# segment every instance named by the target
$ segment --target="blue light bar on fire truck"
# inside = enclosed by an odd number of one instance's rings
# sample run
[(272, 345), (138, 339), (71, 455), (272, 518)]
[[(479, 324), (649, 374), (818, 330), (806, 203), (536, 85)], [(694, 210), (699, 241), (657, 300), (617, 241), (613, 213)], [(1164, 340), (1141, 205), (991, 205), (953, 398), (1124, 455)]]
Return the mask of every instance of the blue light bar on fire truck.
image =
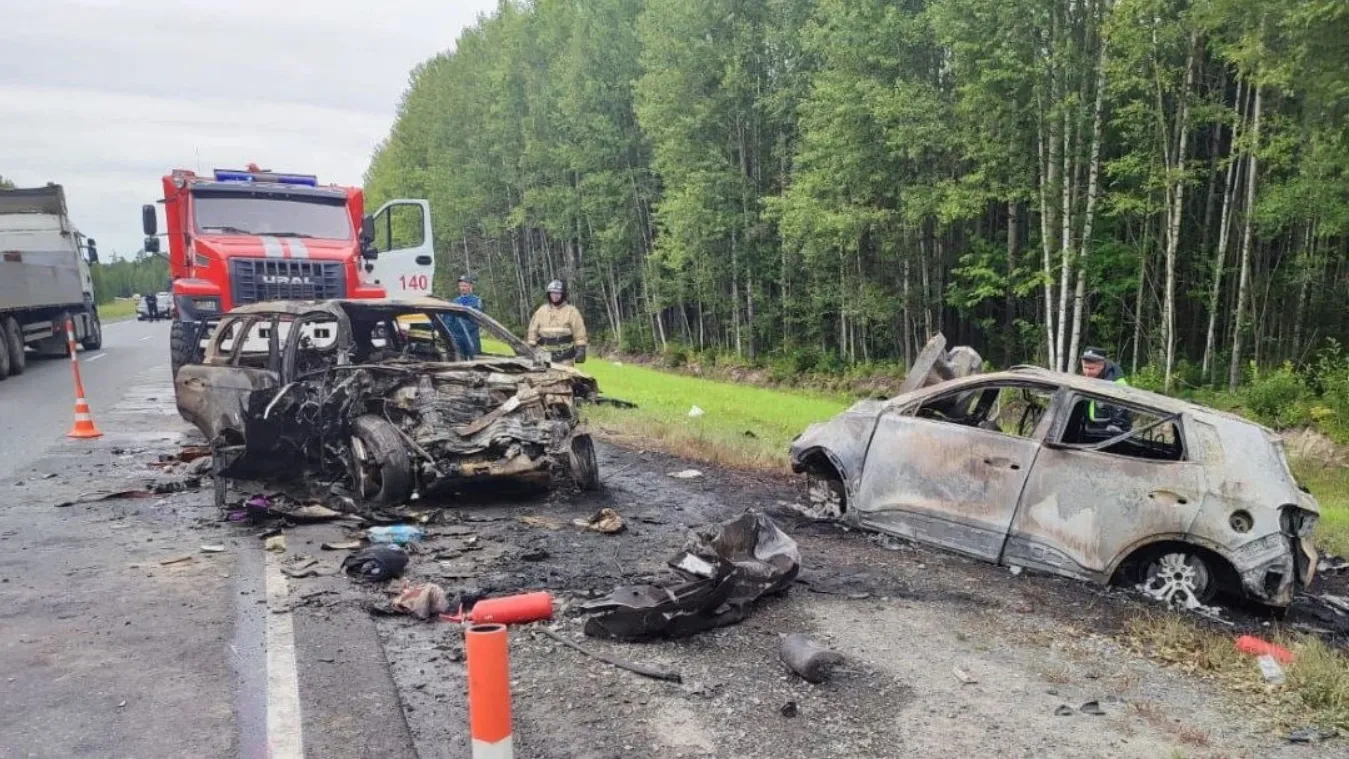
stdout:
[(225, 182), (266, 182), (317, 187), (317, 176), (309, 175), (294, 175), (269, 172), (252, 172), (245, 170), (227, 170), (215, 169), (214, 174), (216, 181)]

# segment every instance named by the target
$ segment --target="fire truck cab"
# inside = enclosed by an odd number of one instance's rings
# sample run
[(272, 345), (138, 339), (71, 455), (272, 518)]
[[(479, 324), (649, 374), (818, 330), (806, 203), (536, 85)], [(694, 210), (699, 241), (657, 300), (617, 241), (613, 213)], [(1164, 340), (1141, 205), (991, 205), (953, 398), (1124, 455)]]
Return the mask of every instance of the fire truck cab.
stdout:
[[(360, 188), (318, 184), (316, 176), (265, 171), (251, 164), (244, 170), (216, 170), (208, 177), (178, 168), (162, 179), (164, 212), (173, 301), (171, 358), (174, 375), (182, 364), (196, 362), (218, 317), (237, 306), (267, 300), (323, 300), (337, 298), (419, 297), (430, 294), (434, 270), (434, 246), (429, 204), (426, 200), (400, 199), (387, 202), (371, 215), (364, 215), (364, 195)], [(161, 252), (157, 210), (152, 204), (142, 208), (146, 252)]]

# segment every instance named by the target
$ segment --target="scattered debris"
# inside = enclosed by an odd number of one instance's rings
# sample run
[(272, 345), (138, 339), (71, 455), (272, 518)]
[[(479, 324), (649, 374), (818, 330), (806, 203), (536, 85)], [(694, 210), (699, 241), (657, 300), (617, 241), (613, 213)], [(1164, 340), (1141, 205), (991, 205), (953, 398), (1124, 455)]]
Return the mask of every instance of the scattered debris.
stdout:
[(1294, 661), (1294, 655), (1288, 648), (1248, 635), (1242, 635), (1235, 639), (1235, 646), (1238, 651), (1253, 656), (1271, 656), (1281, 664), (1288, 665)]
[(793, 718), (799, 715), (798, 703), (794, 701), (787, 701), (780, 709), (780, 714), (786, 718)]
[(519, 517), (518, 516), (517, 521), (528, 526), (552, 530), (557, 530), (562, 529), (563, 524), (557, 520), (546, 517), (528, 515)]
[(425, 536), (425, 531), (420, 527), (409, 525), (374, 526), (367, 531), (367, 535), (373, 544), (386, 544), (390, 543), (402, 545), (421, 541)]
[(223, 545), (202, 545), (200, 548), (201, 552), (206, 553), (223, 553), (227, 548)]
[(1327, 730), (1316, 726), (1304, 726), (1290, 731), (1285, 737), (1288, 742), (1293, 743), (1309, 744), (1322, 742), (1334, 738), (1339, 733), (1332, 729)]
[(969, 674), (963, 669), (959, 667), (954, 667), (952, 672), (956, 679), (964, 685), (976, 684), (978, 680)]
[(1098, 701), (1094, 700), (1084, 702), (1078, 710), (1082, 713), (1094, 716), (1105, 716), (1106, 712), (1101, 707)]
[(399, 596), (392, 602), (392, 607), (399, 612), (411, 615), (421, 620), (427, 620), (445, 613), (450, 607), (445, 591), (438, 584), (428, 583), (417, 585), (405, 584)]
[(277, 534), (265, 538), (264, 543), (264, 551), (284, 552), (286, 549), (285, 535)]
[(1275, 657), (1268, 654), (1257, 657), (1257, 661), (1262, 677), (1269, 683), (1275, 685), (1280, 685), (1284, 684), (1286, 678), (1283, 668)]
[(1023, 571), (1023, 567), (1016, 565), (1012, 565), (1008, 567), (1009, 572), (1014, 576), (1019, 576)]
[(361, 548), (362, 544), (361, 540), (349, 540), (338, 542), (325, 542), (320, 545), (321, 549), (326, 550), (355, 550)]
[(185, 471), (189, 474), (196, 476), (205, 476), (211, 473), (213, 465), (213, 459), (207, 455), (207, 457), (198, 459), (188, 466)]
[(190, 554), (184, 554), (164, 559), (159, 562), (161, 566), (165, 566), (192, 561), (194, 557)]
[(333, 520), (342, 517), (343, 513), (317, 503), (310, 503), (291, 510), (276, 512), (295, 522), (320, 522)]
[(585, 622), (586, 635), (623, 640), (687, 637), (709, 629), (735, 624), (747, 617), (754, 600), (787, 591), (801, 568), (798, 545), (764, 514), (750, 509), (740, 517), (694, 534), (684, 550), (668, 562), (679, 575), (678, 581), (663, 585), (626, 586), (615, 589), (610, 595), (581, 605), (581, 610), (598, 614)]
[(553, 598), (546, 590), (481, 600), (469, 597), (461, 596), (460, 603), (462, 608), (471, 605), (471, 610), (452, 615), (441, 615), (443, 620), (457, 623), (466, 621), (476, 624), (494, 623), (501, 624), (520, 624), (550, 619), (553, 612)]
[(315, 567), (318, 563), (317, 559), (309, 557), (297, 557), (289, 564), (281, 567), (282, 573), (294, 579), (300, 579), (317, 575), (318, 571)]
[(688, 413), (689, 417), (697, 418), (705, 415), (705, 411), (696, 405), (693, 405)]
[(1330, 607), (1340, 614), (1349, 614), (1349, 597), (1340, 596), (1326, 593), (1318, 595), (1310, 596)]
[(402, 575), (408, 563), (408, 554), (398, 545), (375, 545), (348, 556), (343, 562), (342, 569), (349, 575), (373, 582), (382, 582)]
[(687, 469), (680, 471), (669, 473), (670, 477), (678, 479), (695, 479), (703, 476), (703, 474), (700, 470), (694, 469)]
[(797, 674), (808, 682), (818, 684), (828, 679), (831, 668), (845, 661), (842, 655), (818, 645), (804, 634), (794, 633), (788, 635), (782, 640), (779, 651), (780, 660)]
[(1317, 571), (1322, 574), (1332, 574), (1345, 572), (1349, 572), (1349, 560), (1337, 555), (1324, 555), (1319, 559)]
[(543, 548), (533, 548), (520, 554), (519, 558), (523, 561), (532, 562), (536, 562), (545, 560), (551, 557), (551, 553), (547, 550)]
[(678, 683), (682, 683), (682, 676), (677, 672), (653, 666), (633, 663), (620, 658), (593, 651), (557, 634), (546, 628), (541, 628), (536, 631), (552, 640), (579, 652), (584, 655), (604, 662), (616, 667), (653, 679)]
[(573, 521), (573, 525), (605, 534), (615, 534), (621, 532), (626, 528), (621, 516), (611, 508), (603, 508), (587, 519), (578, 519)]
[(1071, 707), (1065, 704), (1059, 706), (1054, 712), (1055, 716), (1066, 717), (1075, 715), (1076, 711)]

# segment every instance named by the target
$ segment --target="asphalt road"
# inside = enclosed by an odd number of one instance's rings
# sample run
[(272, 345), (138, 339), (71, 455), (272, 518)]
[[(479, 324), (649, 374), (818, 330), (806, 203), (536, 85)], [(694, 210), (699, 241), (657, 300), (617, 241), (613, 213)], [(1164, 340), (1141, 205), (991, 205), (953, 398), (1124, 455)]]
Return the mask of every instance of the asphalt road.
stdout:
[[(0, 479), (8, 476), (41, 457), (48, 446), (62, 439), (73, 423), (74, 389), (70, 363), (67, 359), (38, 358), (30, 352), (26, 373), (0, 381)], [(167, 378), (169, 321), (144, 322), (131, 320), (104, 324), (104, 345), (99, 351), (80, 350), (81, 372), (96, 423), (100, 410), (107, 410), (124, 396), (139, 375), (147, 369), (161, 365)]]
[[(82, 372), (95, 423), (105, 435), (92, 441), (66, 438), (73, 420), (73, 384), (68, 360), (33, 360), (24, 374), (0, 382), (0, 697), (0, 757), (23, 757), (381, 757), (388, 759), (417, 756), (375, 624), (363, 607), (335, 608), (308, 617), (291, 613), (290, 585), (278, 568), (289, 554), (265, 553), (256, 535), (219, 521), (208, 489), (159, 497), (115, 499), (59, 506), (92, 493), (144, 488), (147, 481), (166, 477), (147, 465), (200, 439), (176, 414), (168, 363), (168, 322), (106, 324), (103, 350), (80, 353)], [(317, 544), (292, 546), (293, 552), (318, 553)], [(222, 545), (220, 553), (202, 552), (202, 545)]]

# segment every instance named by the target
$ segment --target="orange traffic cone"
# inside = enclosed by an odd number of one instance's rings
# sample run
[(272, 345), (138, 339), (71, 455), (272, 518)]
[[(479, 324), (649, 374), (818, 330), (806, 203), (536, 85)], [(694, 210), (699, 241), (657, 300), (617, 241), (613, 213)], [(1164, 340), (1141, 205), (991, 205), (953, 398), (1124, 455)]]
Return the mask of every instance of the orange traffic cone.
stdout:
[(97, 429), (93, 421), (88, 403), (87, 403), (78, 365), (77, 350), (74, 337), (74, 329), (72, 320), (67, 317), (66, 328), (68, 340), (68, 349), (71, 357), (76, 396), (74, 425), (67, 437), (84, 439), (101, 437), (103, 433)]

